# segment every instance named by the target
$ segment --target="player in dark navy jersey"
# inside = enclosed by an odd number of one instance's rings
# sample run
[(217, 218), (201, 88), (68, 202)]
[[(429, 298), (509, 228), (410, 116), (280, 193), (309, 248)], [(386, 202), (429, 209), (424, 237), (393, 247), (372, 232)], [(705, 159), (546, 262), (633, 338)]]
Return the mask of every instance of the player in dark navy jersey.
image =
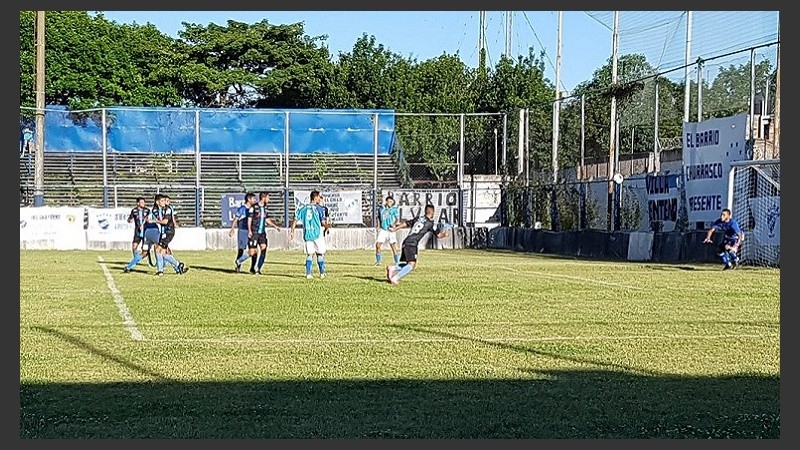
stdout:
[(268, 225), (280, 232), (280, 227), (270, 218), (267, 206), (270, 200), (268, 192), (259, 192), (259, 202), (253, 208), (255, 213), (248, 220), (248, 225), (250, 230), (255, 237), (256, 248), (253, 250), (258, 252), (258, 259), (256, 264), (253, 264), (252, 253), (251, 256), (251, 264), (250, 273), (261, 275), (261, 270), (265, 261), (268, 247), (267, 225)]
[(738, 267), (740, 259), (738, 255), (738, 251), (744, 239), (744, 234), (738, 222), (732, 218), (731, 210), (726, 208), (721, 211), (721, 217), (715, 221), (710, 228), (707, 233), (704, 243), (712, 243), (712, 236), (717, 231), (723, 233), (722, 241), (717, 248), (717, 254), (721, 258), (724, 265), (722, 270), (734, 269)]
[(144, 197), (138, 197), (136, 200), (136, 206), (131, 211), (127, 220), (128, 223), (134, 223), (134, 233), (132, 243), (132, 255), (135, 256), (139, 251), (139, 249), (144, 237), (144, 227), (146, 219), (150, 212), (149, 208), (146, 207), (145, 201), (146, 201)]
[(237, 209), (229, 232), (229, 236), (233, 236), (235, 231), (237, 238), (237, 255), (235, 261), (235, 268), (236, 272), (240, 272), (242, 263), (246, 260), (245, 253), (248, 249), (249, 234), (247, 218), (249, 209), (257, 202), (257, 196), (253, 193), (246, 193), (244, 203)]
[[(165, 200), (163, 195), (158, 194), (148, 216), (145, 220), (143, 241), (151, 251), (156, 253), (157, 269), (156, 275), (163, 276), (163, 271), (165, 262), (171, 264), (177, 274), (185, 274), (188, 270), (184, 263), (177, 261), (173, 256), (166, 253), (166, 249), (160, 246), (162, 235), (162, 227), (166, 224), (167, 220), (164, 216), (164, 212)], [(143, 256), (141, 253), (137, 253), (131, 261), (124, 267), (124, 272), (130, 272), (133, 267), (140, 262)]]
[(433, 221), (434, 213), (434, 206), (429, 204), (425, 208), (425, 214), (410, 220), (400, 220), (395, 226), (391, 227), (390, 231), (395, 231), (402, 228), (410, 227), (409, 233), (403, 241), (402, 245), (400, 261), (397, 265), (387, 266), (387, 280), (393, 284), (398, 284), (400, 279), (407, 275), (415, 268), (418, 255), (418, 247), (422, 239), (427, 233), (436, 231), (439, 239), (443, 238), (449, 235), (449, 226), (441, 225), (438, 228)]
[(162, 236), (160, 246), (164, 248), (168, 254), (172, 254), (172, 250), (168, 246), (173, 240), (177, 226), (177, 220), (174, 208), (170, 204), (170, 198), (167, 194), (163, 195), (165, 202), (163, 210), (163, 214), (167, 221), (162, 228)]

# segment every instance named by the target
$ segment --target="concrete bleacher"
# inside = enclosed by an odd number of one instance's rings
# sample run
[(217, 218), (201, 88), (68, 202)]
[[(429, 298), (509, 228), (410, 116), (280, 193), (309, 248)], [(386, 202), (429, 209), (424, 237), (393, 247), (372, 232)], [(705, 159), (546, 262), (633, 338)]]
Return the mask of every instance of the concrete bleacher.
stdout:
[[(274, 216), (282, 222), (284, 211), (284, 167), (283, 154), (263, 154), (200, 153), (200, 186), (202, 190), (202, 224), (195, 224), (197, 170), (195, 154), (170, 154), (109, 152), (105, 161), (108, 190), (108, 207), (132, 207), (137, 197), (144, 196), (149, 199), (157, 192), (168, 193), (184, 225), (220, 226), (222, 195), (250, 191), (266, 191), (270, 193)], [(98, 152), (46, 152), (44, 159), (44, 191), (46, 204), (52, 206), (77, 206), (104, 207), (103, 172), (103, 155)], [(293, 154), (289, 156), (289, 189), (327, 189), (360, 187), (366, 191), (372, 190), (374, 163), (372, 155), (339, 154)], [(397, 168), (392, 155), (378, 155), (378, 185), (380, 189), (397, 188), (401, 186)], [(21, 205), (28, 205), (33, 197), (34, 175), (33, 162), (20, 157), (20, 177)], [(363, 207), (366, 218), (371, 214), (370, 199), (365, 196)]]

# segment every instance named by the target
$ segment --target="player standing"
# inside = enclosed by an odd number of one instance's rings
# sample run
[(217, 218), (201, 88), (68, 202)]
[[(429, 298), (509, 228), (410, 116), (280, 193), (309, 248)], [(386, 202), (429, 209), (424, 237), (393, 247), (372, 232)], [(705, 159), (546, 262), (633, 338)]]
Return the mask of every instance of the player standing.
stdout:
[(313, 256), (316, 255), (318, 268), (320, 273), (320, 278), (326, 278), (326, 269), (324, 256), (326, 252), (326, 246), (325, 239), (322, 233), (323, 226), (320, 211), (319, 204), (321, 196), (319, 191), (315, 190), (310, 193), (310, 202), (297, 209), (289, 231), (289, 237), (290, 241), (294, 239), (294, 233), (298, 222), (302, 224), (303, 228), (304, 248), (306, 254), (305, 271), (307, 279), (313, 278), (312, 272), (313, 260)]
[[(428, 232), (433, 232), (436, 227), (433, 221), (434, 213), (434, 206), (429, 204), (425, 208), (425, 214), (410, 220), (400, 220), (398, 224), (391, 228), (392, 231), (411, 226), (409, 233), (403, 241), (400, 261), (397, 265), (387, 266), (387, 280), (393, 284), (398, 284), (400, 279), (406, 276), (415, 268), (418, 255), (418, 247), (421, 240)], [(448, 229), (445, 224), (440, 224), (441, 229), (436, 236), (440, 239), (449, 235)]]
[(255, 216), (248, 219), (252, 230), (254, 229), (259, 253), (258, 257), (257, 266), (251, 266), (250, 273), (260, 275), (262, 274), (261, 270), (265, 261), (268, 248), (268, 239), (266, 230), (266, 226), (270, 225), (280, 233), (281, 229), (269, 216), (267, 206), (270, 199), (268, 192), (260, 192), (259, 197), (259, 201), (254, 207), (256, 212)]
[(134, 257), (139, 252), (139, 248), (144, 238), (144, 229), (145, 223), (150, 211), (146, 206), (144, 197), (138, 197), (136, 200), (136, 206), (131, 211), (127, 220), (128, 223), (134, 223), (134, 232), (131, 249)]
[(704, 243), (712, 243), (712, 237), (715, 231), (719, 231), (724, 235), (721, 243), (717, 248), (717, 253), (721, 258), (724, 265), (722, 270), (734, 269), (738, 267), (740, 258), (737, 253), (744, 239), (744, 234), (738, 222), (732, 218), (731, 210), (726, 208), (721, 211), (721, 217), (715, 221), (710, 228), (707, 233)]
[[(239, 272), (241, 268), (241, 264), (239, 261), (248, 249), (248, 227), (247, 216), (250, 209), (256, 202), (256, 195), (253, 193), (246, 193), (244, 203), (237, 209), (229, 232), (229, 236), (233, 236), (235, 231), (237, 234), (237, 255), (235, 261), (236, 271)], [(246, 259), (245, 257), (242, 262)]]
[(400, 218), (399, 210), (394, 204), (394, 200), (392, 196), (387, 196), (383, 205), (379, 209), (378, 215), (379, 217), (379, 225), (377, 231), (377, 235), (375, 243), (375, 253), (376, 261), (375, 266), (381, 265), (382, 261), (382, 244), (387, 243), (390, 245), (393, 255), (395, 266), (399, 263), (400, 256), (397, 247), (397, 238), (396, 231), (389, 230), (397, 224)]

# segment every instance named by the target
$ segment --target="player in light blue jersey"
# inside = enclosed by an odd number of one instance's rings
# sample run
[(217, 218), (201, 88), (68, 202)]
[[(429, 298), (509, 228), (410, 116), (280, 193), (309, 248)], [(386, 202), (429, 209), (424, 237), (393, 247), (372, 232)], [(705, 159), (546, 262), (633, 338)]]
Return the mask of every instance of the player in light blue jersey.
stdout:
[(392, 196), (387, 196), (384, 204), (380, 207), (378, 212), (379, 222), (375, 244), (376, 267), (382, 264), (382, 244), (388, 243), (392, 251), (395, 265), (399, 263), (400, 255), (397, 248), (397, 233), (391, 229), (396, 225), (400, 219), (399, 209), (394, 204), (394, 200)]
[(323, 223), (318, 206), (321, 199), (320, 191), (315, 190), (310, 193), (310, 202), (297, 209), (289, 231), (289, 237), (290, 241), (294, 239), (295, 230), (298, 223), (302, 224), (303, 230), (304, 248), (306, 255), (305, 269), (306, 278), (313, 278), (312, 272), (313, 260), (313, 256), (316, 255), (318, 268), (320, 273), (320, 278), (325, 278), (326, 274), (326, 269), (324, 256), (326, 252), (326, 244), (323, 232)]
[(717, 253), (720, 257), (724, 265), (722, 270), (734, 269), (738, 267), (740, 259), (738, 255), (738, 250), (744, 240), (744, 234), (738, 222), (732, 218), (731, 210), (726, 208), (721, 211), (721, 217), (715, 221), (707, 233), (704, 243), (712, 243), (712, 236), (716, 230), (723, 234), (722, 242), (717, 248)]

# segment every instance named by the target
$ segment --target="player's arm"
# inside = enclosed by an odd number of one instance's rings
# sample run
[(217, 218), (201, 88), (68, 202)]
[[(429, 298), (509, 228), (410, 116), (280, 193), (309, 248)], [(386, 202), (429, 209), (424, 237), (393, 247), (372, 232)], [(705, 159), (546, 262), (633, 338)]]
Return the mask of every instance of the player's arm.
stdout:
[(132, 223), (135, 219), (135, 209), (132, 209), (127, 219), (128, 224), (129, 223)]
[(253, 210), (252, 209), (248, 212), (247, 219), (247, 223), (248, 237), (252, 239), (253, 231), (252, 233), (254, 219), (253, 216)]
[(294, 239), (295, 231), (297, 223), (299, 219), (304, 208), (298, 208), (295, 212), (295, 216), (292, 221), (289, 230), (288, 229), (289, 235), (289, 239), (292, 240)]
[(281, 231), (281, 228), (270, 218), (268, 218), (264, 221), (271, 226), (279, 232)]
[(437, 231), (438, 231), (437, 236), (438, 240), (446, 237), (450, 235), (450, 229), (453, 227), (449, 224), (443, 224), (438, 227)]
[(232, 221), (231, 227), (229, 231), (229, 236), (233, 236), (238, 225), (238, 223), (241, 217), (241, 215), (239, 211), (238, 210)]
[(711, 238), (712, 238), (713, 234), (716, 230), (719, 222), (719, 220), (716, 220), (707, 231), (706, 237), (703, 242), (704, 243), (711, 243), (713, 242)]
[(737, 221), (733, 220), (732, 227), (733, 231), (737, 234), (738, 239), (736, 247), (738, 248), (743, 242), (744, 238), (744, 234), (740, 226)]
[(173, 208), (172, 215), (172, 219), (174, 229), (179, 227), (179, 222), (175, 211)]
[(398, 219), (392, 227), (390, 227), (390, 231), (396, 231), (403, 228), (409, 227), (413, 220), (411, 221), (403, 219)]

